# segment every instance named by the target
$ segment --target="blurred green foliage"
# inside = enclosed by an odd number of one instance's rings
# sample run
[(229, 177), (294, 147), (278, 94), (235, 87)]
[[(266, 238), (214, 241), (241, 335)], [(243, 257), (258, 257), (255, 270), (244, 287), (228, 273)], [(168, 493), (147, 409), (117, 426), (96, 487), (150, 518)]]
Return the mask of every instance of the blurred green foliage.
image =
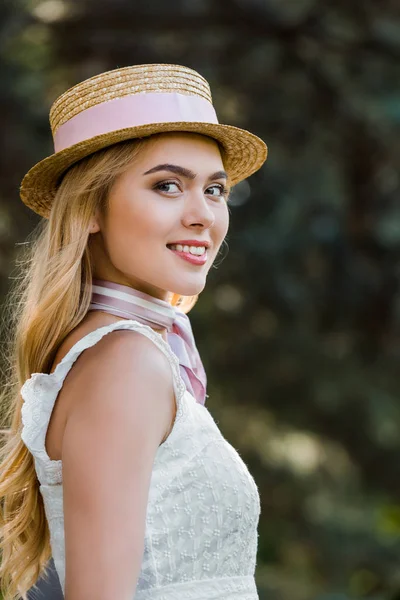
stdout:
[(398, 600), (400, 596), (400, 295), (399, 291), (400, 217), (400, 8), (395, 0), (327, 0), (176, 0), (166, 3), (161, 0), (31, 1), (16, 0), (0, 5), (0, 65), (1, 71), (0, 262), (2, 294), (7, 292), (20, 246), (39, 219), (18, 198), (18, 184), (29, 167), (52, 151), (47, 112), (53, 100), (69, 86), (102, 70), (148, 62), (181, 63), (200, 71), (210, 83), (220, 121), (251, 129), (266, 141), (271, 151), (263, 170), (233, 189), (229, 243), (211, 270), (206, 288), (190, 316), (208, 375), (208, 407), (228, 440), (239, 450), (258, 483), (262, 506), (257, 573), (260, 600)]

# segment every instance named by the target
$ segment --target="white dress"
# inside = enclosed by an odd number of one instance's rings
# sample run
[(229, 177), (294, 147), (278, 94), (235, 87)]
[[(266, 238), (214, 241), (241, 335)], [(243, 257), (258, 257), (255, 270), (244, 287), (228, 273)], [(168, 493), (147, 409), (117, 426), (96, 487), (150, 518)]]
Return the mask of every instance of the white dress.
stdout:
[(65, 377), (82, 351), (92, 346), (108, 333), (118, 329), (130, 329), (140, 332), (153, 341), (168, 358), (172, 369), (177, 407), (176, 418), (168, 438), (158, 447), (153, 465), (147, 509), (143, 560), (133, 600), (259, 600), (254, 576), (256, 563), (260, 501), (256, 484), (238, 453), (224, 438), (207, 408), (197, 402), (187, 390), (180, 375), (178, 359), (162, 336), (149, 327), (134, 320), (123, 320), (97, 329), (79, 340), (69, 351), (51, 374), (33, 373), (20, 389), (23, 400), (21, 438), (33, 456), (50, 532), (52, 554), (63, 593), (65, 592), (65, 561), (62, 470), (62, 460), (50, 460), (45, 448), (45, 437), (54, 404)]

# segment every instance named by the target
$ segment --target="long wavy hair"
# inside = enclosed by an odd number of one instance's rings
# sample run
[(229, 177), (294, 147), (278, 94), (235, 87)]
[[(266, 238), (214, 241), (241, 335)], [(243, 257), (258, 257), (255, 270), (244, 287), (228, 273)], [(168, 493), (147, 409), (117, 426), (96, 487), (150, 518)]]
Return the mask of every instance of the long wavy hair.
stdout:
[[(64, 339), (85, 317), (91, 300), (92, 264), (89, 240), (91, 219), (96, 210), (106, 211), (108, 194), (117, 176), (125, 171), (141, 150), (147, 139), (140, 139), (116, 144), (93, 154), (77, 163), (68, 170), (58, 188), (49, 219), (42, 219), (27, 240), (26, 247), (17, 261), (17, 276), (5, 303), (3, 312), (2, 337), (7, 343), (0, 400), (2, 439), (0, 450), (0, 586), (4, 600), (27, 600), (27, 592), (41, 576), (47, 580), (50, 572), (48, 562), (52, 555), (49, 531), (32, 455), (21, 439), (21, 407), (23, 403), (20, 393), (21, 385), (35, 372), (49, 373), (58, 348)], [(196, 304), (199, 295), (186, 297), (171, 293), (169, 303), (186, 313)]]

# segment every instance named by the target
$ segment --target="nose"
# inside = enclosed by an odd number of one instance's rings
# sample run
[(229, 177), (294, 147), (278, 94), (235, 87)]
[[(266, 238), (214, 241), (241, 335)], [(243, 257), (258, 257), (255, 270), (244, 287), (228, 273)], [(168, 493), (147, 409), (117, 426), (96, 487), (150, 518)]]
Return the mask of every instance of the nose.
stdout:
[(200, 226), (206, 229), (212, 227), (215, 221), (215, 213), (209, 205), (209, 203), (202, 190), (198, 191), (197, 190), (187, 195), (184, 207), (184, 211), (182, 219), (183, 224), (187, 227)]

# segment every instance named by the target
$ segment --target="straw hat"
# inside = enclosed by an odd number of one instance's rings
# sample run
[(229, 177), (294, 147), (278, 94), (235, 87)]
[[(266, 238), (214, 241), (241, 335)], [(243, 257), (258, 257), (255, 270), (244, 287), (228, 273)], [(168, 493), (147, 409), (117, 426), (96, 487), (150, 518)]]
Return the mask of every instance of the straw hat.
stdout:
[(55, 193), (63, 175), (69, 167), (81, 159), (103, 148), (122, 141), (162, 132), (179, 131), (195, 132), (206, 135), (220, 142), (226, 154), (224, 161), (232, 185), (246, 178), (259, 169), (267, 158), (267, 147), (261, 139), (248, 131), (229, 125), (219, 124), (213, 105), (208, 82), (197, 72), (184, 66), (165, 64), (147, 64), (131, 66), (102, 73), (75, 85), (60, 96), (52, 105), (49, 116), (54, 143), (55, 152), (35, 165), (23, 178), (20, 190), (21, 199), (30, 208), (41, 216), (48, 218)]

